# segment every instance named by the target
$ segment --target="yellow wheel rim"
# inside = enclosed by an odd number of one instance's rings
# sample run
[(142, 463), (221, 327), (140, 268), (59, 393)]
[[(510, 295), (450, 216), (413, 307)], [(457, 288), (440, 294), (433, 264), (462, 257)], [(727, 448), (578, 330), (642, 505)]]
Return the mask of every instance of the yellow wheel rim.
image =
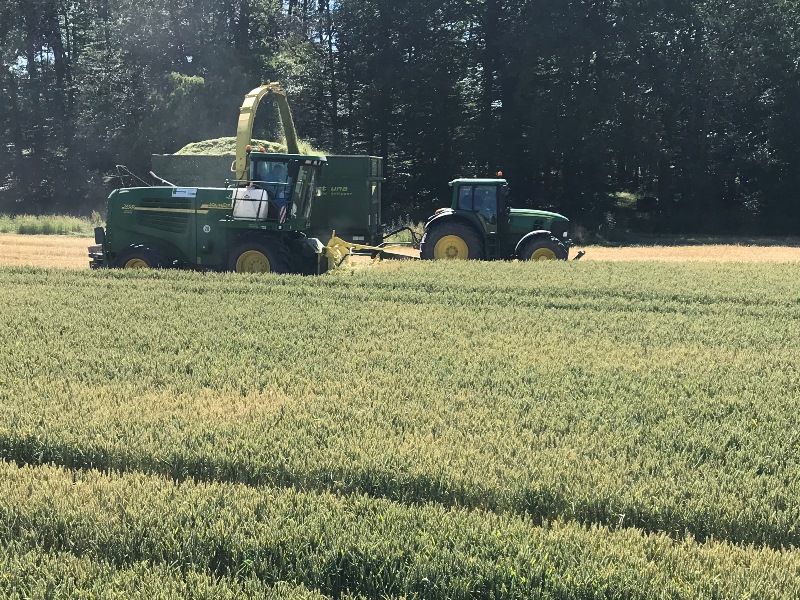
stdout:
[(241, 273), (266, 273), (270, 272), (270, 264), (269, 260), (265, 254), (256, 250), (250, 250), (242, 253), (236, 261), (236, 272)]
[(538, 248), (532, 253), (530, 260), (534, 261), (549, 260), (556, 260), (556, 256), (553, 250), (546, 248)]
[(146, 261), (140, 258), (131, 258), (125, 263), (123, 268), (128, 269), (145, 269), (149, 267)]
[(465, 260), (469, 258), (469, 253), (467, 244), (462, 238), (456, 235), (447, 235), (438, 240), (434, 248), (434, 259), (450, 259)]

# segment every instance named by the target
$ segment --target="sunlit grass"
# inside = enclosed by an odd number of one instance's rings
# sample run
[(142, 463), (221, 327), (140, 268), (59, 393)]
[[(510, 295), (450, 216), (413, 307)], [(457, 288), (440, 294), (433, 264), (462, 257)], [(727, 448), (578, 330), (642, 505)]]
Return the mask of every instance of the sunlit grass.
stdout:
[(11, 233), (25, 235), (73, 235), (89, 237), (93, 235), (94, 228), (103, 224), (98, 214), (92, 219), (63, 215), (44, 215), (40, 216), (30, 215), (0, 215), (0, 233)]

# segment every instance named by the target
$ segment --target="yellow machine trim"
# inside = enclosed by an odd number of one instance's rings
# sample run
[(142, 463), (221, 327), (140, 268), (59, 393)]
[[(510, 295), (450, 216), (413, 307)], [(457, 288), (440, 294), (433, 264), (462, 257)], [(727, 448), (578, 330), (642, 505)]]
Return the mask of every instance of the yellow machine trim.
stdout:
[(534, 261), (547, 260), (556, 260), (556, 256), (553, 250), (546, 248), (539, 248), (535, 250), (531, 256), (530, 260)]
[(235, 269), (236, 273), (269, 273), (271, 269), (270, 261), (265, 254), (257, 250), (249, 250), (242, 253), (238, 258), (236, 262)]
[(134, 206), (132, 210), (141, 211), (171, 212), (178, 213), (191, 213), (206, 214), (210, 211), (206, 210), (184, 209), (174, 208), (150, 207)]
[(264, 96), (271, 94), (275, 101), (278, 108), (282, 127), (287, 146), (287, 154), (299, 154), (299, 149), (296, 130), (285, 93), (279, 82), (271, 82), (254, 89), (246, 95), (240, 109), (237, 130), (235, 171), (237, 180), (246, 180), (248, 171), (246, 147), (251, 143), (253, 125), (258, 105)]
[(123, 266), (124, 269), (145, 269), (149, 267), (145, 260), (138, 258), (132, 258), (126, 262)]
[(466, 242), (460, 237), (456, 235), (447, 235), (438, 240), (434, 248), (434, 259), (448, 259), (467, 260), (469, 257), (469, 250)]
[(331, 239), (322, 249), (321, 256), (327, 258), (328, 262), (328, 270), (332, 270), (337, 268), (347, 261), (354, 252), (370, 252), (375, 254), (373, 262), (380, 260), (385, 255), (396, 258), (407, 258), (404, 256), (400, 257), (391, 251), (391, 248), (352, 243), (337, 237), (334, 230)]

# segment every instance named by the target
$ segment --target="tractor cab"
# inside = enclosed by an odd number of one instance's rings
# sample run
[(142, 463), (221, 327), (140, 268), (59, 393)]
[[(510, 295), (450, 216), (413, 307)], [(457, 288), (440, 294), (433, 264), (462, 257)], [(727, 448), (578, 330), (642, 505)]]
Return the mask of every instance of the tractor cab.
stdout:
[(267, 221), (281, 225), (289, 221), (297, 221), (291, 229), (304, 229), (309, 226), (312, 203), (317, 190), (317, 184), (321, 167), (326, 161), (324, 156), (267, 153), (262, 151), (249, 151), (248, 156), (248, 163), (247, 179), (229, 181), (233, 211), (232, 217), (236, 220)]
[(474, 214), (485, 223), (488, 228), (487, 231), (492, 230), (496, 231), (500, 218), (505, 212), (505, 199), (507, 195), (508, 187), (506, 180), (502, 179), (458, 179), (449, 183), (453, 188), (453, 194), (452, 209), (469, 212)]

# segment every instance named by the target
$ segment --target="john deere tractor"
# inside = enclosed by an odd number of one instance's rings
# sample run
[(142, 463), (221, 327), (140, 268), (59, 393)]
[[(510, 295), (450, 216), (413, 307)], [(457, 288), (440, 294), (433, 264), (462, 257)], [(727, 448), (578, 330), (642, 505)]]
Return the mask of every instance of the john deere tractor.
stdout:
[(517, 258), (521, 260), (567, 260), (571, 242), (567, 230), (569, 220), (560, 214), (541, 210), (512, 209), (507, 206), (508, 185), (505, 179), (457, 179), (449, 183), (453, 190), (451, 207), (438, 209), (426, 222), (420, 249), (421, 259), (469, 259), (488, 260)]

